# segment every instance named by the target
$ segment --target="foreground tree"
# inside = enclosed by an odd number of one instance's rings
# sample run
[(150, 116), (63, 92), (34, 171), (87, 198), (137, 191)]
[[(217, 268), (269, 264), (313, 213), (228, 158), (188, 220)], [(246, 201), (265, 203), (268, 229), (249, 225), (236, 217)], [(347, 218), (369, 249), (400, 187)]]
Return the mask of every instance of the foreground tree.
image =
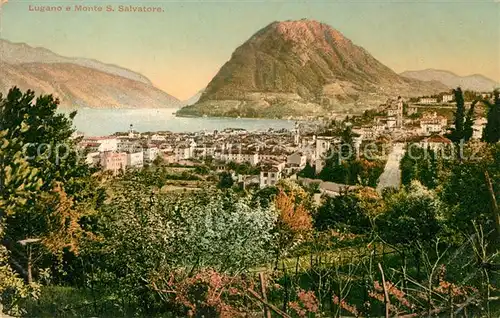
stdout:
[[(17, 265), (16, 270), (23, 275), (28, 282), (32, 282), (34, 278), (33, 268), (37, 260), (55, 253), (61, 253), (67, 248), (76, 246), (77, 232), (84, 233), (84, 223), (88, 221), (88, 217), (102, 199), (102, 193), (96, 183), (91, 171), (81, 160), (75, 149), (75, 142), (70, 138), (73, 132), (72, 121), (76, 113), (66, 116), (57, 112), (59, 101), (50, 95), (36, 97), (33, 91), (22, 92), (16, 88), (12, 88), (4, 99), (0, 95), (0, 129), (3, 143), (0, 152), (0, 185), (2, 191), (0, 219), (4, 226), (2, 243), (11, 253), (12, 263)], [(67, 200), (60, 201), (62, 192)]]
[(422, 251), (430, 248), (442, 229), (444, 221), (445, 212), (445, 208), (434, 191), (430, 190), (423, 186), (418, 181), (414, 181), (408, 186), (403, 188), (397, 193), (390, 195), (386, 198), (386, 211), (376, 218), (377, 233), (382, 240), (397, 249), (405, 262), (406, 257), (409, 253), (413, 254), (418, 272), (417, 277), (419, 276), (420, 270), (420, 263)]
[(96, 273), (88, 277), (98, 291), (116, 299), (119, 304), (123, 301), (141, 305), (147, 315), (149, 310), (158, 310), (152, 297), (155, 292), (151, 282), (167, 280), (172, 271), (182, 270), (187, 277), (209, 268), (213, 269), (220, 273), (233, 274), (245, 271), (251, 267), (265, 263), (272, 258), (272, 244), (276, 219), (276, 213), (272, 207), (262, 208), (251, 204), (248, 199), (239, 197), (230, 191), (205, 191), (198, 193), (170, 194), (152, 193), (150, 189), (135, 183), (123, 183), (113, 187), (116, 194), (104, 208), (100, 221), (104, 241), (95, 243), (94, 250), (87, 255), (90, 261), (86, 273)]

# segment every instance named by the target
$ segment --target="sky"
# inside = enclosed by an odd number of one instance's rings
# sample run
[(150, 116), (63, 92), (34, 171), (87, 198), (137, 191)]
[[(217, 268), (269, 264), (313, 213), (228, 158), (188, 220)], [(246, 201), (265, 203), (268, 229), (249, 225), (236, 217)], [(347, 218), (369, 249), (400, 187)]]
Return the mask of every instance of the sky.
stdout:
[[(115, 64), (138, 72), (148, 77), (157, 87), (182, 100), (187, 99), (206, 86), (223, 64), (229, 60), (233, 51), (260, 29), (274, 21), (308, 18), (327, 23), (344, 34), (356, 44), (362, 46), (376, 58), (397, 72), (430, 68), (449, 70), (460, 75), (481, 74), (500, 82), (500, 0), (385, 0), (263, 1), (179, 1), (157, 0), (134, 1), (104, 0), (99, 1), (75, 0), (58, 1), (46, 0), (31, 1), (25, 0), (9, 0), (3, 7), (1, 38), (34, 46), (44, 47), (64, 56), (93, 58), (103, 62)], [(163, 13), (92, 12), (29, 12), (29, 6), (71, 6), (76, 4), (108, 6), (128, 5), (162, 7)]]

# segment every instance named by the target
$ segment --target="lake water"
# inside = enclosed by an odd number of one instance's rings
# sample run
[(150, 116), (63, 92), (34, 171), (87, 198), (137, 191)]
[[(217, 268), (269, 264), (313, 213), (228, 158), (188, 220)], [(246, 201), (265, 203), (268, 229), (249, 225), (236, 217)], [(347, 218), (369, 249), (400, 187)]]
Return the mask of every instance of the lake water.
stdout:
[(131, 123), (138, 132), (155, 131), (188, 132), (221, 130), (227, 128), (242, 128), (250, 131), (274, 129), (294, 129), (295, 122), (286, 120), (233, 118), (196, 118), (176, 117), (173, 113), (177, 109), (79, 109), (74, 121), (77, 130), (89, 136), (98, 136), (109, 135), (114, 133), (128, 131)]

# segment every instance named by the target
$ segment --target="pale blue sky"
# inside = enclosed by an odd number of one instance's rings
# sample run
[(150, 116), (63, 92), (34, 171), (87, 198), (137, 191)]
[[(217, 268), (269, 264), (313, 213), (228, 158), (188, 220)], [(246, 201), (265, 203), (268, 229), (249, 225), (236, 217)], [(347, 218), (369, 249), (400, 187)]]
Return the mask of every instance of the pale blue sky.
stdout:
[[(448, 1), (355, 1), (175, 1), (80, 1), (40, 1), (10, 0), (3, 8), (3, 38), (16, 42), (25, 42), (34, 46), (43, 46), (62, 55), (94, 58), (104, 62), (117, 64), (139, 72), (150, 78), (156, 86), (181, 99), (187, 98), (206, 85), (228, 59), (233, 51), (253, 34), (273, 21), (280, 20), (308, 18), (325, 22), (340, 31), (355, 43), (365, 48), (382, 62), (397, 72), (429, 68), (447, 69), (463, 76), (479, 72), (500, 82), (500, 3), (493, 0)], [(29, 5), (69, 5), (78, 3), (89, 5), (127, 4), (160, 6), (164, 9), (164, 13), (80, 13), (76, 12), (46, 13), (28, 12)]]

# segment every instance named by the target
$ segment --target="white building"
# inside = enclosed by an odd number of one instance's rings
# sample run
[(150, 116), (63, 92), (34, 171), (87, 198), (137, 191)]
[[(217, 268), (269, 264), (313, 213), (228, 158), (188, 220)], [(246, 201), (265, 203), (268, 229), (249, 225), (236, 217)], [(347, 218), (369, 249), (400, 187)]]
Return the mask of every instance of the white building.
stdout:
[(480, 117), (474, 121), (473, 130), (473, 134), (472, 138), (475, 139), (481, 139), (483, 134), (483, 131), (487, 123), (487, 119), (483, 117)]
[(99, 152), (110, 152), (117, 151), (118, 149), (118, 145), (119, 141), (117, 138), (111, 137), (86, 137), (80, 144), (80, 145), (92, 151)]
[(431, 98), (425, 97), (427, 98), (420, 98), (419, 100), (419, 104), (423, 104), (427, 105), (432, 104), (436, 104), (437, 102), (437, 98)]
[(91, 152), (86, 155), (86, 158), (85, 163), (91, 166), (94, 166), (100, 163), (101, 158), (100, 157), (100, 152)]
[(443, 95), (442, 100), (443, 103), (448, 103), (453, 101), (454, 99), (454, 95), (450, 94), (446, 94), (448, 95)]
[(132, 139), (120, 139), (118, 144), (117, 147), (117, 151), (120, 152), (127, 152), (129, 153), (143, 151), (142, 143), (138, 140)]
[(158, 134), (154, 134), (151, 136), (151, 140), (154, 141), (166, 141), (166, 137)]
[(282, 175), (281, 170), (276, 166), (273, 166), (269, 167), (265, 167), (261, 169), (259, 180), (259, 184), (260, 188), (262, 188), (270, 186), (274, 186), (280, 179), (281, 181)]
[(420, 121), (421, 134), (427, 135), (432, 134), (438, 134), (444, 132), (445, 129), (447, 125), (447, 120), (445, 117), (437, 115), (438, 114), (434, 113), (431, 115), (427, 115), (423, 117)]
[(142, 168), (144, 164), (144, 154), (141, 150), (141, 152), (132, 153), (128, 153), (127, 156), (127, 165), (128, 167), (137, 168)]
[(191, 158), (191, 148), (189, 147), (184, 146), (180, 146), (176, 148), (175, 148), (174, 152), (175, 156), (175, 161), (185, 160)]
[(326, 155), (329, 149), (331, 148), (335, 141), (335, 137), (323, 136), (318, 136), (316, 139), (316, 148), (315, 155), (316, 159), (318, 159)]
[(143, 151), (144, 161), (145, 162), (149, 163), (154, 161), (159, 155), (159, 149), (156, 147), (152, 147), (148, 148)]

